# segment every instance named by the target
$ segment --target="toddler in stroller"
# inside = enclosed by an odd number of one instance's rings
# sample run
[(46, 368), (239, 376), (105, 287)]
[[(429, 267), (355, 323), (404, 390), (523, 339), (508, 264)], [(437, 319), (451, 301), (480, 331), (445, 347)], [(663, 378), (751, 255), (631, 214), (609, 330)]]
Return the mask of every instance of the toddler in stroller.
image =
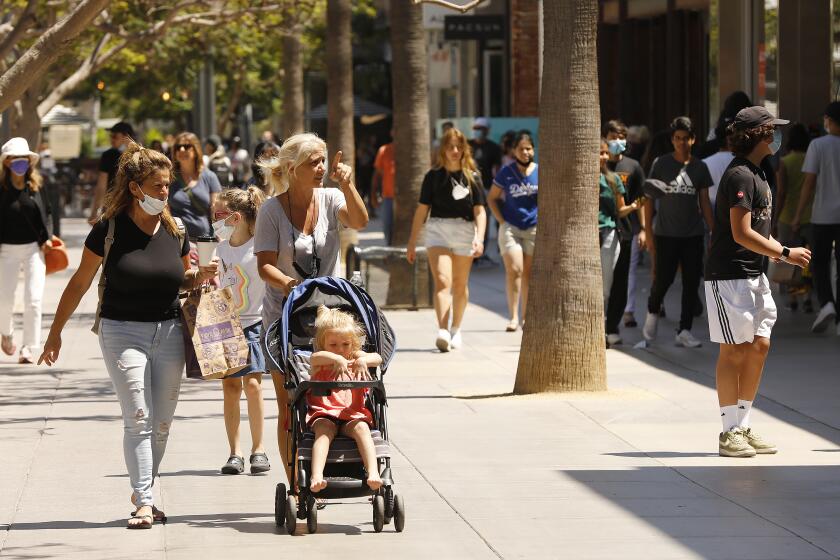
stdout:
[(326, 500), (371, 497), (374, 531), (379, 532), (393, 520), (396, 531), (403, 531), (405, 519), (405, 502), (394, 490), (387, 419), (387, 397), (383, 380), (395, 351), (396, 343), (394, 333), (384, 316), (364, 290), (341, 278), (320, 277), (308, 280), (293, 289), (286, 300), (281, 317), (267, 329), (265, 340), (268, 358), (275, 369), (283, 372), (288, 398), (287, 430), (289, 447), (282, 455), (288, 458), (289, 484), (277, 483), (275, 498), (275, 522), (293, 535), (297, 530), (297, 519), (306, 520), (309, 533), (316, 532), (318, 512), (315, 497)]
[[(366, 388), (336, 390), (325, 396), (307, 394), (308, 411), (307, 424), (314, 433), (314, 442), (312, 446), (312, 471), (310, 488), (311, 492), (318, 492), (327, 486), (323, 473), (330, 445), (337, 434), (352, 438), (358, 446), (367, 476), (367, 485), (375, 492), (383, 485), (377, 467), (375, 444), (371, 436), (370, 425), (373, 421), (371, 412), (365, 408)], [(312, 371), (311, 381), (362, 381), (371, 380), (367, 368), (380, 366), (382, 360), (379, 354), (361, 352), (361, 343), (364, 336), (364, 330), (351, 315), (340, 310), (320, 306), (317, 311), (315, 345), (315, 350), (310, 359)]]

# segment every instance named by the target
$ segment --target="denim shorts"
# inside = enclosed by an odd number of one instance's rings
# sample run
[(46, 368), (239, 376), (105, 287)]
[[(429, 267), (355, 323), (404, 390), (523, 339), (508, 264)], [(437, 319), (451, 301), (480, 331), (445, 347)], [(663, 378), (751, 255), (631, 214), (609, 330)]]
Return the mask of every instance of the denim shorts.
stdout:
[(266, 372), (265, 356), (261, 340), (262, 326), (261, 322), (257, 323), (244, 329), (244, 334), (249, 347), (249, 363), (244, 369), (229, 377), (242, 377), (246, 375)]

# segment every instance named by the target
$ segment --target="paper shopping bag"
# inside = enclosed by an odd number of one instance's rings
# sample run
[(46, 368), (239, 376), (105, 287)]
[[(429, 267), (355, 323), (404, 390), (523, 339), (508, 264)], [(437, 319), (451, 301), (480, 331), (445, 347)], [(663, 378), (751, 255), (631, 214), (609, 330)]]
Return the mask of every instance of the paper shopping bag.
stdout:
[(240, 318), (234, 308), (232, 290), (228, 287), (218, 289), (202, 290), (189, 293), (181, 306), (185, 347), (186, 367), (187, 377), (198, 379), (218, 379), (238, 372), (248, 365), (249, 348), (241, 326)]

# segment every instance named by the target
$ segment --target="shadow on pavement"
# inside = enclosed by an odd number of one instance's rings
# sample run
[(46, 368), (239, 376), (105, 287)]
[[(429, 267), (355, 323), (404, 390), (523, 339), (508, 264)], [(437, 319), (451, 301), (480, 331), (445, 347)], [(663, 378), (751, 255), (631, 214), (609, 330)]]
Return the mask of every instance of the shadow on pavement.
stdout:
[[(822, 558), (824, 553), (834, 558), (840, 553), (840, 540), (832, 537), (840, 525), (840, 466), (766, 466), (758, 459), (736, 459), (732, 466), (708, 467), (642, 467), (626, 470), (559, 470), (558, 475), (574, 480), (647, 524), (700, 558)], [(600, 508), (597, 504), (583, 504), (570, 501), (558, 504), (560, 516), (586, 515), (590, 507)], [(592, 511), (592, 517), (609, 516), (609, 512)]]

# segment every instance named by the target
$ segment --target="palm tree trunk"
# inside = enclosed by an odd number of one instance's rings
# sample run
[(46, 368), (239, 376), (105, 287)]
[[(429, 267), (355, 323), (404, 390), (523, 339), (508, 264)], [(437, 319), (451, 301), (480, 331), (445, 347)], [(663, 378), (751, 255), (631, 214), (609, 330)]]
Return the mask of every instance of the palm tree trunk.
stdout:
[(396, 209), (394, 220), (393, 245), (406, 245), (410, 235), (412, 218), (416, 207), (423, 178), (428, 169), (429, 139), (430, 130), (427, 91), (427, 55), (422, 16), (422, 5), (414, 5), (403, 0), (390, 0), (391, 29), (390, 34), (392, 53), (393, 124), (394, 132), (396, 177), (395, 195)]
[(282, 133), (285, 138), (304, 131), (304, 101), (302, 48), (300, 36), (296, 34), (291, 34), (283, 37), (283, 100)]
[(590, 391), (606, 389), (604, 318), (597, 231), (599, 124), (599, 105), (596, 43), (598, 10), (598, 0), (565, 0), (544, 3), (544, 27), (553, 31), (546, 34), (543, 56), (544, 76), (540, 102), (540, 179), (541, 185), (538, 234), (527, 316), (514, 390), (517, 394), (552, 391)]
[(354, 161), (353, 106), (353, 75), (351, 29), (352, 6), (350, 0), (327, 0), (327, 26), (326, 55), (328, 118), (327, 143), (331, 151), (330, 158), (340, 149), (343, 153), (342, 161), (351, 165)]
[[(327, 137), (328, 148), (330, 152), (328, 164), (332, 163), (334, 155), (340, 150), (343, 154), (342, 162), (355, 167), (353, 92), (353, 72), (351, 27), (352, 7), (351, 0), (327, 0), (327, 25), (326, 54), (328, 118)], [(354, 230), (341, 229), (341, 256), (343, 261), (349, 244), (358, 244), (358, 236)]]

